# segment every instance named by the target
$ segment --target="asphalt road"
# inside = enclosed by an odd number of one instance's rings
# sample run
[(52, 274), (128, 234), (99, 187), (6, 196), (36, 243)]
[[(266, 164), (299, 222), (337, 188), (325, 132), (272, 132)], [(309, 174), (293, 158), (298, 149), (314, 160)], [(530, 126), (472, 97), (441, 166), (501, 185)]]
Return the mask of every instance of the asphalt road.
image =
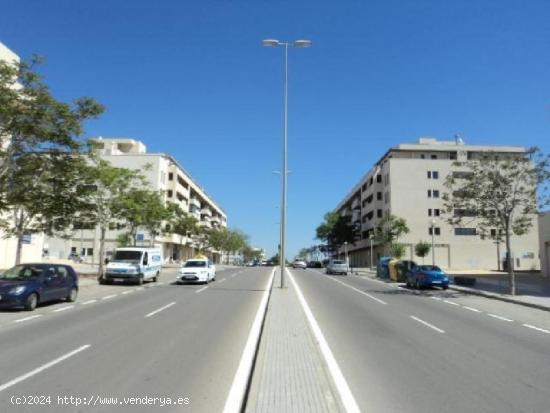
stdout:
[(380, 281), (356, 276), (328, 276), (316, 270), (291, 270), (324, 335), (361, 410), (367, 412), (549, 412), (550, 406), (550, 313), (454, 292), (431, 289), (418, 292), (389, 285)]
[[(0, 325), (0, 412), (46, 412), (70, 411), (111, 412), (116, 410), (217, 412), (222, 410), (236, 371), (252, 323), (272, 268), (237, 268), (218, 272), (217, 281), (208, 285), (171, 285), (175, 270), (165, 270), (162, 284), (154, 287), (150, 284), (142, 288), (119, 286), (105, 286), (106, 293), (97, 298), (81, 297), (74, 306), (61, 303), (41, 308), (34, 313), (22, 312), (11, 316), (10, 321)], [(168, 398), (180, 405), (165, 405)], [(116, 409), (111, 405), (100, 405), (105, 402), (116, 403)], [(144, 397), (157, 398), (154, 402)]]

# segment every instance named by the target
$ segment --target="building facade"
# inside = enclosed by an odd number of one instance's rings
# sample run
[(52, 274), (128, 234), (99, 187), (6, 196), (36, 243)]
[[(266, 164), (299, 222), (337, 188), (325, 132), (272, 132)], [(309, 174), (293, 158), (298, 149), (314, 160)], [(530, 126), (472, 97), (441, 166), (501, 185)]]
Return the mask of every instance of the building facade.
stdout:
[[(132, 139), (105, 139), (101, 138), (94, 139), (100, 157), (116, 167), (140, 170), (145, 177), (151, 189), (162, 192), (165, 202), (173, 202), (180, 206), (182, 210), (195, 217), (201, 226), (208, 228), (227, 226), (227, 215), (212, 198), (171, 155), (160, 153), (147, 153), (145, 145), (140, 141)], [(97, 263), (99, 254), (99, 228), (75, 230), (71, 239), (47, 238), (45, 246), (51, 258), (66, 258), (72, 253), (78, 254), (86, 261)], [(181, 237), (175, 234), (165, 234), (155, 237), (155, 245), (162, 248), (165, 261), (180, 261), (192, 257), (199, 246), (194, 240), (188, 237)], [(127, 230), (121, 230), (109, 230), (106, 235), (106, 251), (110, 252), (118, 246), (117, 238)], [(137, 245), (149, 246), (152, 242), (150, 234), (146, 231), (139, 230), (136, 239)], [(218, 253), (212, 251), (211, 258), (218, 262), (220, 258)]]
[(550, 277), (550, 211), (546, 211), (539, 215), (539, 237), (541, 268), (541, 275), (546, 277)]
[[(391, 214), (406, 219), (410, 232), (398, 240), (406, 247), (405, 258), (421, 262), (421, 258), (414, 256), (414, 245), (420, 241), (432, 242), (433, 233), (435, 264), (447, 269), (500, 269), (505, 258), (505, 246), (489, 239), (483, 240), (477, 234), (474, 224), (459, 229), (447, 223), (443, 214), (444, 205), (443, 198), (445, 178), (451, 173), (457, 173), (454, 162), (478, 159), (485, 153), (490, 152), (519, 155), (525, 152), (525, 147), (466, 145), (459, 138), (455, 141), (439, 141), (433, 138), (420, 138), (416, 144), (400, 144), (388, 150), (335, 209), (348, 218), (359, 231), (361, 237), (353, 244), (347, 246), (351, 266), (366, 267), (377, 263), (379, 257), (385, 253), (382, 248), (370, 239), (377, 224), (384, 216)], [(533, 227), (529, 233), (521, 237), (513, 236), (512, 241), (514, 265), (517, 270), (540, 270), (538, 231), (538, 220), (533, 216)], [(431, 264), (432, 258), (431, 253), (423, 260)]]

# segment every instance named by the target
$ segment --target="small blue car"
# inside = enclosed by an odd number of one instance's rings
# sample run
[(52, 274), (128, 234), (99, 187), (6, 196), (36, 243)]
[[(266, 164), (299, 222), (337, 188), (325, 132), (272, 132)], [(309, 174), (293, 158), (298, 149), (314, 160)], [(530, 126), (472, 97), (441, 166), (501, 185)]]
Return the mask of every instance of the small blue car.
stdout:
[(414, 287), (418, 289), (430, 286), (438, 286), (447, 289), (449, 284), (449, 279), (445, 272), (437, 266), (427, 265), (416, 265), (407, 272), (406, 279), (406, 283), (407, 287)]
[(29, 311), (34, 310), (39, 303), (58, 300), (65, 300), (71, 302), (76, 300), (78, 292), (78, 276), (71, 266), (62, 264), (40, 263), (31, 263), (18, 265), (0, 274), (0, 308), (14, 308), (21, 307)]

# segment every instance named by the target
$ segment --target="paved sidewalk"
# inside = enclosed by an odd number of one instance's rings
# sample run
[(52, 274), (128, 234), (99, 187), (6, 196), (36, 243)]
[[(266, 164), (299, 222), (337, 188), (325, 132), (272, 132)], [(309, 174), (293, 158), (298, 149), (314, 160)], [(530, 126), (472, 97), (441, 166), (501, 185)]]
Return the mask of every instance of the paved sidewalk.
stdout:
[(279, 413), (340, 412), (344, 411), (330, 379), (320, 352), (291, 282), (287, 279), (288, 288), (280, 290), (280, 272), (277, 270), (264, 326), (247, 404), (246, 412), (275, 412)]

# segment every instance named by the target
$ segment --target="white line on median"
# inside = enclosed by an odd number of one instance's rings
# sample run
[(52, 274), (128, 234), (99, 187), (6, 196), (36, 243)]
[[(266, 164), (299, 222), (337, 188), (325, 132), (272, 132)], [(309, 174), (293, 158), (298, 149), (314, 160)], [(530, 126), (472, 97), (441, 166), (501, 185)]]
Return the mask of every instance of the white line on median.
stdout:
[(441, 298), (434, 296), (429, 297), (433, 299), (435, 300), (442, 301), (443, 301)]
[(324, 276), (327, 278), (333, 281), (341, 284), (359, 293), (364, 295), (381, 304), (387, 305), (386, 304), (388, 303), (376, 297), (361, 290), (350, 285), (339, 280), (337, 280), (328, 276)]
[(251, 371), (260, 335), (262, 323), (266, 313), (269, 295), (272, 285), (275, 272), (275, 267), (267, 283), (257, 312), (249, 333), (234, 379), (226, 400), (223, 413), (236, 413), (241, 412), (247, 388), (248, 381)]
[(69, 306), (62, 307), (52, 311), (53, 312), (60, 312), (70, 309), (74, 308), (74, 305), (67, 305)]
[(88, 344), (80, 347), (60, 357), (33, 370), (10, 381), (0, 386), (0, 392), (18, 383), (39, 373), (71, 357), (84, 350), (88, 349), (92, 345)]
[(287, 268), (287, 272), (303, 309), (310, 326), (319, 345), (319, 347), (327, 365), (337, 389), (345, 409), (347, 413), (354, 412), (361, 412), (343, 374), (319, 326), (308, 305), (299, 287), (290, 271)]
[(550, 331), (545, 329), (528, 324), (521, 324), (525, 327), (538, 331), (548, 334), (550, 334)]
[(22, 322), (38, 318), (38, 317), (42, 317), (42, 314), (37, 314), (32, 316), (26, 317), (19, 319), (14, 320), (13, 322), (16, 323)]
[(488, 313), (487, 315), (494, 318), (504, 321), (511, 322), (515, 321), (514, 320), (501, 316), (494, 314)]
[(144, 316), (146, 317), (146, 318), (154, 315), (176, 304), (174, 303), (176, 302), (172, 302), (158, 309), (151, 312)]
[(104, 300), (107, 300), (117, 296), (117, 294), (112, 294), (114, 295), (109, 295), (101, 298)]
[(465, 309), (466, 309), (473, 312), (481, 313), (481, 310), (471, 307), (462, 305), (464, 306), (461, 306)]
[(96, 299), (92, 299), (82, 303), (82, 305), (85, 305), (90, 304), (98, 301)]
[(206, 287), (203, 287), (198, 290), (196, 290), (196, 293), (199, 293), (203, 291), (208, 288), (208, 286), (204, 286)]
[(132, 293), (136, 290), (130, 289), (132, 290), (127, 290), (122, 292), (121, 294), (125, 295), (128, 294)]
[(411, 318), (416, 321), (438, 332), (444, 334), (445, 332), (445, 331), (429, 323), (418, 318), (414, 316), (410, 315)]
[(460, 304), (458, 304), (458, 303), (447, 300), (443, 300), (445, 303), (456, 306), (460, 306)]

